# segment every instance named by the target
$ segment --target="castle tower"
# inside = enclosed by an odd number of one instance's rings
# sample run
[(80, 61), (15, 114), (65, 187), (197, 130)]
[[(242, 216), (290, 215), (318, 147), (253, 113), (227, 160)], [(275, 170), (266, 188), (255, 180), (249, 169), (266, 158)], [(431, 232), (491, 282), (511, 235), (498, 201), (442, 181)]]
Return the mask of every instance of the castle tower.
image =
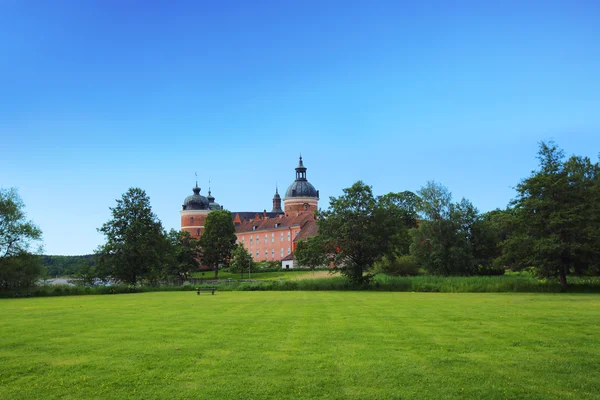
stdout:
[(285, 212), (286, 215), (296, 215), (302, 213), (309, 212), (311, 213), (318, 209), (319, 191), (306, 179), (306, 172), (307, 168), (304, 166), (302, 156), (300, 155), (298, 166), (295, 168), (296, 172), (296, 179), (287, 189), (284, 200)]
[(201, 189), (198, 186), (196, 181), (196, 186), (192, 189), (194, 194), (185, 198), (181, 213), (181, 230), (189, 232), (192, 237), (199, 238), (204, 228), (204, 222), (208, 214), (211, 210), (209, 200), (200, 194)]
[(278, 192), (278, 189), (276, 185), (276, 190), (275, 194), (273, 198), (273, 208), (271, 212), (276, 213), (284, 213), (284, 212), (281, 207), (281, 198)]

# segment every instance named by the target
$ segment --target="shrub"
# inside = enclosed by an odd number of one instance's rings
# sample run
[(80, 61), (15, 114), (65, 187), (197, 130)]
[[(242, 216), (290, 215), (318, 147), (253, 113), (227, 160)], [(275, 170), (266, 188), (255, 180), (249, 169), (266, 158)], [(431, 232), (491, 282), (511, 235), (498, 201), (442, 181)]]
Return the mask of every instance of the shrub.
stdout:
[(419, 274), (419, 267), (415, 257), (411, 255), (402, 255), (400, 256), (395, 256), (391, 257), (385, 256), (380, 261), (375, 264), (374, 273), (381, 273), (393, 276), (415, 276)]

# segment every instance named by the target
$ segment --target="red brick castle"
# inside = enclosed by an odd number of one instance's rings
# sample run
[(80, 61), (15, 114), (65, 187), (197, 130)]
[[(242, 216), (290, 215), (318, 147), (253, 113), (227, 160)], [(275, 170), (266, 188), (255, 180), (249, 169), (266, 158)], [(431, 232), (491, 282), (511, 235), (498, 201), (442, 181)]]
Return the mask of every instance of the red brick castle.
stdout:
[[(296, 169), (296, 178), (288, 188), (283, 199), (284, 209), (280, 208), (282, 200), (277, 189), (273, 198), (273, 207), (271, 212), (232, 212), (238, 243), (242, 244), (257, 261), (267, 260), (279, 261), (285, 259), (291, 259), (291, 254), (294, 250), (297, 242), (316, 234), (317, 228), (314, 213), (318, 208), (319, 192), (306, 178), (307, 169), (303, 163), (301, 155)], [(224, 208), (215, 201), (209, 188), (208, 197), (201, 196), (197, 181), (192, 194), (185, 198), (181, 213), (181, 229), (188, 232), (194, 237), (199, 237), (202, 233), (206, 216), (212, 211)]]

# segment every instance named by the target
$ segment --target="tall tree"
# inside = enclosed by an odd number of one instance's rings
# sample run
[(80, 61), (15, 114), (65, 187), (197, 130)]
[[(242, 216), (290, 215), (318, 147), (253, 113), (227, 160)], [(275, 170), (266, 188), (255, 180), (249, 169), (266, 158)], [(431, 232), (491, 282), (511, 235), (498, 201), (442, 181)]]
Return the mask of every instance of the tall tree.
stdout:
[[(40, 256), (32, 253), (32, 246), (38, 244), (42, 234), (41, 230), (31, 220), (27, 220), (24, 210), (25, 206), (16, 189), (0, 189), (0, 287), (6, 288), (30, 286), (35, 283), (42, 269)], [(34, 252), (41, 253), (40, 245)]]
[(592, 163), (588, 157), (573, 156), (566, 160), (564, 153), (554, 142), (542, 142), (538, 151), (539, 169), (517, 185), (517, 198), (511, 203), (514, 207), (514, 216), (511, 235), (503, 243), (504, 254), (503, 258), (517, 268), (533, 267), (539, 276), (548, 277), (558, 277), (563, 288), (567, 289), (567, 278), (569, 274), (589, 272), (597, 273), (600, 266), (600, 168), (598, 163)]
[(169, 277), (175, 277), (181, 280), (186, 280), (190, 278), (193, 272), (199, 271), (201, 266), (202, 252), (199, 240), (191, 236), (189, 232), (183, 231), (178, 231), (171, 229), (168, 234), (168, 238), (171, 252), (167, 261), (165, 274)]
[(214, 269), (215, 273), (215, 279), (218, 279), (218, 274), (220, 265), (228, 263), (232, 256), (232, 252), (236, 244), (235, 226), (230, 212), (225, 210), (216, 210), (209, 213), (204, 223), (205, 228), (200, 239), (200, 243), (203, 253), (203, 260), (204, 264)]
[(421, 199), (420, 205), (423, 219), (419, 224), (418, 228), (411, 231), (413, 242), (410, 247), (411, 254), (415, 256), (417, 262), (431, 274), (448, 275), (470, 275), (477, 274), (484, 270), (479, 267), (489, 267), (495, 253), (486, 250), (489, 245), (490, 226), (486, 224), (481, 215), (471, 202), (463, 198), (459, 203), (452, 203), (452, 196), (450, 191), (441, 184), (434, 182), (429, 182), (418, 193)]
[(106, 236), (106, 243), (98, 248), (98, 269), (118, 280), (131, 284), (135, 284), (144, 279), (154, 281), (160, 277), (165, 258), (168, 253), (168, 243), (165, 232), (160, 221), (152, 211), (149, 198), (141, 188), (131, 188), (117, 200), (117, 206), (111, 209), (112, 218), (97, 230)]
[(239, 273), (243, 274), (245, 270), (251, 271), (254, 263), (251, 255), (242, 243), (238, 243), (235, 247), (233, 251), (233, 256), (230, 265), (230, 271), (233, 273)]
[(299, 266), (308, 267), (313, 271), (319, 267), (327, 266), (328, 263), (327, 250), (322, 241), (320, 236), (317, 235), (301, 241), (297, 243), (296, 249), (294, 252), (294, 256)]
[(370, 186), (358, 181), (349, 188), (343, 189), (343, 195), (336, 198), (331, 196), (329, 208), (318, 213), (318, 219), (319, 233), (317, 237), (326, 253), (332, 256), (335, 267), (346, 277), (354, 283), (368, 283), (372, 277), (370, 271), (374, 263), (386, 254), (396, 244), (402, 230), (407, 228), (401, 219), (402, 213), (391, 211), (389, 206), (396, 203), (390, 198), (375, 197)]

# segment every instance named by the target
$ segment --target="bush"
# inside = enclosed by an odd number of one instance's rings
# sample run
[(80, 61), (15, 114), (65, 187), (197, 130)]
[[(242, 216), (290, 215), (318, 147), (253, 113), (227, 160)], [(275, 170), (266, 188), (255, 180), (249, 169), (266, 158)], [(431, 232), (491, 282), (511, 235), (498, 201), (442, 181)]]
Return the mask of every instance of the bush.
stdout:
[(385, 255), (380, 262), (375, 263), (374, 272), (377, 273), (381, 273), (393, 276), (414, 276), (419, 275), (419, 266), (414, 256), (410, 255), (402, 255), (400, 256), (394, 256), (391, 258)]

